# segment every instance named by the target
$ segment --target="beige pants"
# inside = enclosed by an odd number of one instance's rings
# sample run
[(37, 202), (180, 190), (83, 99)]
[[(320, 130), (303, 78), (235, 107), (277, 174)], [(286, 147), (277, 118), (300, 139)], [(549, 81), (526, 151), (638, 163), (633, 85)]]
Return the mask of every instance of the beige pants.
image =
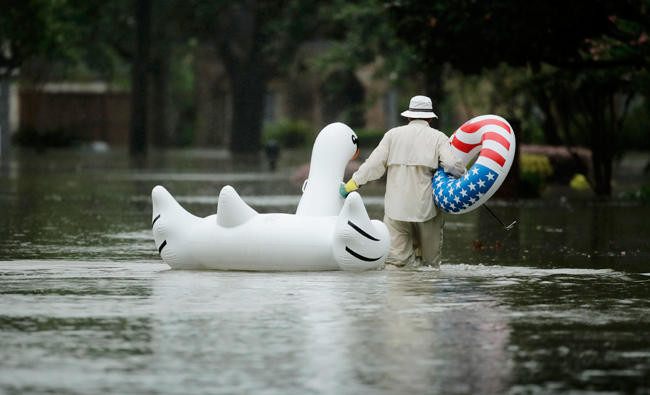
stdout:
[(439, 267), (441, 259), (441, 253), (443, 238), (443, 231), (444, 219), (443, 215), (440, 211), (438, 215), (425, 222), (409, 222), (394, 220), (384, 215), (384, 222), (387, 226), (391, 237), (391, 245), (386, 263), (398, 266), (418, 266), (423, 265)]

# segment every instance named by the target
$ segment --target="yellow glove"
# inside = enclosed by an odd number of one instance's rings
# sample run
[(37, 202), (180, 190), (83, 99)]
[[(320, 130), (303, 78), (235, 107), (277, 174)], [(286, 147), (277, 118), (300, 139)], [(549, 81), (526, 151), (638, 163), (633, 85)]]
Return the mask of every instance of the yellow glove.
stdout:
[(343, 185), (344, 184), (341, 185), (339, 191), (342, 197), (345, 198), (349, 195), (348, 194), (358, 189), (359, 188), (354, 179), (350, 179), (347, 183)]

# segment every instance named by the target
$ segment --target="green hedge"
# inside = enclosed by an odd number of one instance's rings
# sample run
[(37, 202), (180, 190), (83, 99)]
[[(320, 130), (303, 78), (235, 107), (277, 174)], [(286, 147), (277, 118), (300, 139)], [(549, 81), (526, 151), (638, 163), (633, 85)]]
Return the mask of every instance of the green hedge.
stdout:
[(305, 147), (311, 144), (316, 135), (313, 126), (304, 121), (281, 120), (273, 123), (266, 123), (264, 126), (262, 136), (262, 141), (265, 145), (269, 140), (276, 140), (283, 148), (298, 148)]
[(545, 188), (547, 178), (553, 174), (553, 169), (548, 157), (543, 155), (529, 154), (521, 154), (519, 161), (520, 183), (520, 191), (524, 196), (533, 197), (539, 197)]
[[(299, 120), (282, 120), (265, 124), (263, 129), (262, 140), (264, 144), (271, 140), (277, 141), (282, 147), (289, 148), (300, 148), (309, 147), (313, 142), (318, 132), (315, 127), (307, 122)], [(356, 129), (355, 132), (359, 139), (360, 146), (373, 148), (377, 146), (383, 137), (385, 130), (371, 129)]]
[(38, 129), (29, 127), (21, 129), (13, 136), (13, 140), (18, 146), (29, 147), (40, 149), (66, 147), (73, 147), (78, 146), (82, 143), (88, 140), (82, 134), (77, 131), (65, 128), (49, 129)]

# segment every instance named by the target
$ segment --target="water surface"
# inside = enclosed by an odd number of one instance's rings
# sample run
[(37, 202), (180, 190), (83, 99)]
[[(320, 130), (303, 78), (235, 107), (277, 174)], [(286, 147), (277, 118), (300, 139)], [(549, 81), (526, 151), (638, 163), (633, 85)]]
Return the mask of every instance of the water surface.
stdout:
[[(292, 184), (289, 178), (308, 157), (308, 152), (284, 155), (278, 171), (272, 174), (258, 158), (232, 158), (223, 152), (197, 151), (154, 153), (145, 163), (133, 163), (120, 153), (49, 152), (44, 154), (16, 153), (0, 167), (0, 393), (414, 393), (595, 392), (644, 393), (650, 391), (650, 274), (648, 240), (650, 209), (633, 201), (557, 197), (545, 201), (491, 202), (492, 208), (505, 222), (517, 218), (519, 227), (506, 233), (485, 210), (447, 218), (442, 269), (362, 272), (272, 273), (173, 271), (158, 258), (150, 230), (150, 190), (157, 184), (165, 185), (190, 212), (203, 216), (215, 213), (219, 188), (230, 183), (259, 212), (294, 212), (302, 183)], [(382, 185), (370, 185), (361, 191), (372, 218), (382, 218)]]

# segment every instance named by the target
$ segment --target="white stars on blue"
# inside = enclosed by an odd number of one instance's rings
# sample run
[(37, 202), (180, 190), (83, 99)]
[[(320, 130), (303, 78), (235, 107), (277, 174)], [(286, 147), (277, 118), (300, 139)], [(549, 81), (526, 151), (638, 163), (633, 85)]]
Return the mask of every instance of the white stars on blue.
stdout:
[(456, 213), (462, 210), (470, 209), (492, 186), (497, 179), (497, 173), (482, 165), (478, 164), (474, 164), (464, 176), (458, 179), (445, 173), (441, 166), (433, 177), (434, 200), (439, 208), (451, 213)]

